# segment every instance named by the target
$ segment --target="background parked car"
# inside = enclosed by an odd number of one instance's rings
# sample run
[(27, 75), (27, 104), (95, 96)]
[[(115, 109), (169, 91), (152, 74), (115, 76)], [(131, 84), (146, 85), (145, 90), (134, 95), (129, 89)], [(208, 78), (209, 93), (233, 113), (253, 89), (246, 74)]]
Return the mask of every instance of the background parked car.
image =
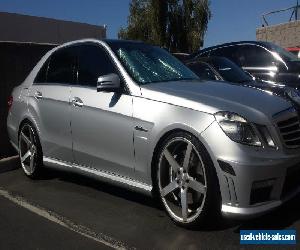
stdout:
[(300, 80), (299, 76), (300, 70), (300, 60), (297, 56), (278, 46), (272, 43), (268, 42), (244, 41), (246, 42), (237, 42), (229, 43), (207, 48), (200, 51), (192, 56), (194, 58), (216, 56), (223, 56), (228, 58), (259, 79), (270, 82), (284, 84), (296, 88), (300, 87)]
[(226, 81), (226, 83), (233, 83), (249, 87), (270, 91), (274, 94), (285, 98), (293, 102), (298, 109), (300, 109), (300, 98), (299, 91), (287, 86), (265, 82), (256, 79), (250, 74), (246, 72), (232, 61), (224, 57), (202, 57), (197, 59), (196, 59), (185, 62), (188, 67), (202, 79), (209, 80)]

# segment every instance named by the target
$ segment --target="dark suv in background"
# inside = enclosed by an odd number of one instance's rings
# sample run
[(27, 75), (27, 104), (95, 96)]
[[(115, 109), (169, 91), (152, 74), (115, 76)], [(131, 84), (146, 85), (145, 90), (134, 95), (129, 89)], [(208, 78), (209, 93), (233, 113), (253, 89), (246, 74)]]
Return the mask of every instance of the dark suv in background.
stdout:
[(278, 46), (272, 43), (268, 42), (245, 41), (243, 42), (234, 42), (206, 48), (190, 56), (193, 58), (217, 56), (227, 57), (257, 78), (265, 81), (287, 85), (298, 89), (300, 85), (300, 79), (299, 75), (300, 71), (300, 60), (297, 56)]
[(223, 57), (216, 57), (213, 56), (209, 57), (202, 57), (184, 62), (200, 79), (207, 80), (222, 81), (228, 84), (235, 84), (247, 87), (263, 90), (268, 92), (282, 97), (290, 101), (294, 104), (295, 108), (300, 111), (300, 91), (290, 87), (258, 80), (254, 78), (251, 74), (247, 74), (244, 70), (227, 58)]

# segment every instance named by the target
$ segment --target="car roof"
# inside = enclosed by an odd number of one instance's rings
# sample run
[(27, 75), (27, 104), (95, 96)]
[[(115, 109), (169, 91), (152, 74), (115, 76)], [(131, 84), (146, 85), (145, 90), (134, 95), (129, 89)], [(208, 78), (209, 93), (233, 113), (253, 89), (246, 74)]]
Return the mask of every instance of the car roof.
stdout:
[(145, 44), (145, 43), (141, 41), (131, 40), (111, 39), (104, 39), (101, 41), (105, 42), (110, 45), (117, 44)]
[(194, 53), (194, 54), (190, 56), (193, 57), (197, 55), (201, 52), (204, 52), (219, 48), (224, 47), (237, 45), (248, 44), (252, 44), (261, 46), (266, 47), (270, 47), (270, 43), (269, 42), (261, 41), (239, 41), (237, 42), (233, 42), (220, 44), (218, 45), (205, 48)]
[(61, 48), (66, 47), (70, 45), (75, 45), (79, 43), (87, 43), (89, 42), (106, 44), (110, 46), (110, 45), (121, 44), (145, 44), (144, 42), (140, 41), (127, 40), (111, 39), (100, 39), (88, 38), (84, 38), (86, 39), (81, 39), (67, 42), (60, 45), (54, 48), (55, 50)]

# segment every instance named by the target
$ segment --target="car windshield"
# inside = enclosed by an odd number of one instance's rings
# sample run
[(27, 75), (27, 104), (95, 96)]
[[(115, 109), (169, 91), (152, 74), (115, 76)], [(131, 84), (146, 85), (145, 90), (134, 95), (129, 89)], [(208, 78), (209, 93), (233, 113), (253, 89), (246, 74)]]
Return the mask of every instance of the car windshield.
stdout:
[(237, 83), (249, 82), (253, 80), (253, 79), (238, 66), (227, 58), (214, 58), (209, 62), (217, 71), (222, 77), (225, 81), (227, 81)]
[(157, 82), (177, 81), (186, 80), (200, 80), (197, 76), (181, 62), (163, 49), (153, 46), (142, 43), (126, 42), (107, 42), (110, 46), (130, 75), (136, 82), (142, 85)]
[(294, 54), (279, 46), (275, 44), (271, 43), (269, 43), (272, 50), (272, 51), (276, 52), (286, 61), (300, 61), (300, 59)]

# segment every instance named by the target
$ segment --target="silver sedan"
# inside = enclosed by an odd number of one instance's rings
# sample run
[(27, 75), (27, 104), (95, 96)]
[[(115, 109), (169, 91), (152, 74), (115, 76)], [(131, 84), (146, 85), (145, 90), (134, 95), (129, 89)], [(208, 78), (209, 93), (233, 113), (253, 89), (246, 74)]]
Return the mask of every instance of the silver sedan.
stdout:
[(253, 89), (211, 81), (203, 81), (171, 55), (162, 49), (139, 42), (112, 40), (101, 41), (88, 39), (68, 43), (53, 49), (44, 56), (21, 85), (15, 88), (10, 98), (7, 125), (11, 143), (19, 153), (22, 167), (26, 175), (36, 179), (45, 166), (77, 172), (157, 196), (170, 217), (179, 225), (189, 227), (207, 222), (209, 217), (221, 214), (229, 216), (255, 216), (278, 206), (299, 192), (300, 177), (300, 130), (298, 113), (288, 101), (261, 90)]

